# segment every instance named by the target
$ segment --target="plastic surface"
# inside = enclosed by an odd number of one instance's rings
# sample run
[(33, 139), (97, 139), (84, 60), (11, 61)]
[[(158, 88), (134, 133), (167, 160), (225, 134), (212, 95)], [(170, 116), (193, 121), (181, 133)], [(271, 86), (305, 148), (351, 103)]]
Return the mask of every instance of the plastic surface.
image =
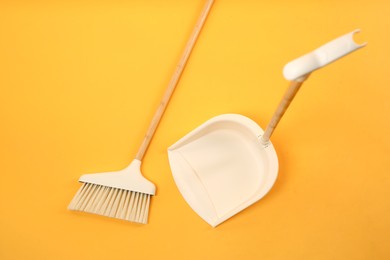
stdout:
[(154, 195), (156, 188), (154, 184), (142, 176), (140, 169), (141, 165), (141, 161), (134, 159), (131, 164), (122, 170), (113, 172), (109, 172), (89, 174), (82, 175), (79, 179), (80, 182), (97, 184), (110, 187), (138, 192)]
[(169, 160), (173, 176), (177, 186), (186, 201), (194, 211), (208, 223), (214, 227), (226, 220), (260, 199), (268, 192), (276, 181), (278, 169), (278, 161), (275, 149), (271, 143), (267, 146), (262, 145), (259, 138), (264, 132), (255, 122), (244, 116), (235, 114), (226, 114), (212, 118), (188, 134), (168, 149)]
[(353, 35), (361, 31), (357, 29), (334, 40), (318, 48), (312, 52), (298, 58), (292, 61), (285, 65), (283, 72), (284, 77), (288, 80), (293, 80), (297, 81), (304, 80), (305, 76), (318, 69), (360, 48), (364, 47), (366, 43), (361, 44), (357, 44), (353, 39)]

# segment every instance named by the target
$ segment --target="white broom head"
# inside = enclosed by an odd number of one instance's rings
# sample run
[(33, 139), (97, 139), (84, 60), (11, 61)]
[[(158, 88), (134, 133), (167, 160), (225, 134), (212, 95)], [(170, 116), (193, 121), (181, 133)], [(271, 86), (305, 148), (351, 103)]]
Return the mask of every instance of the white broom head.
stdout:
[(142, 176), (140, 169), (141, 161), (134, 159), (130, 165), (121, 171), (90, 174), (82, 175), (79, 180), (83, 184), (74, 197), (67, 209), (87, 212), (101, 215), (130, 221), (145, 224), (147, 224), (150, 200), (150, 197), (155, 194), (155, 185), (151, 182)]

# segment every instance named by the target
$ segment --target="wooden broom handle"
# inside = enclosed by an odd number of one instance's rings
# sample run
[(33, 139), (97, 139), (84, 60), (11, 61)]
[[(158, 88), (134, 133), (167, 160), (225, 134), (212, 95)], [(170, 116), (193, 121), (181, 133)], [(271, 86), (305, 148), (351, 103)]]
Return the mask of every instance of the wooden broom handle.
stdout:
[(286, 111), (290, 104), (293, 99), (300, 88), (304, 81), (308, 76), (306, 76), (303, 80), (297, 81), (292, 81), (291, 80), (290, 85), (281, 101), (278, 106), (267, 127), (262, 137), (261, 136), (261, 140), (264, 144), (268, 143), (270, 138), (276, 127)]
[(144, 138), (142, 143), (136, 155), (135, 159), (142, 160), (148, 147), (155, 132), (170, 99), (178, 82), (193, 48), (195, 43), (208, 15), (214, 1), (215, 0), (208, 0), (205, 5), (197, 22), (187, 43), (183, 53), (180, 60), (177, 65), (175, 71), (172, 76), (164, 95), (147, 131)]

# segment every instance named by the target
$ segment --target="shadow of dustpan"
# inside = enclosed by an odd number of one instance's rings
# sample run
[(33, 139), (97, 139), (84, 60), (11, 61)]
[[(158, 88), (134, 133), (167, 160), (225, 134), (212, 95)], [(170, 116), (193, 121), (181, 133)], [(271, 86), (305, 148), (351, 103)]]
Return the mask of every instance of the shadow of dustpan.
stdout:
[(179, 190), (186, 201), (197, 214), (213, 227), (218, 225), (265, 196), (272, 187), (276, 180), (278, 171), (278, 161), (276, 152), (269, 139), (280, 120), (297, 92), (310, 73), (366, 45), (364, 44), (358, 45), (352, 39), (357, 30), (334, 40), (310, 53), (303, 56), (287, 64), (284, 69), (284, 76), (292, 82), (265, 131), (253, 121), (241, 115), (233, 114), (225, 114), (212, 118), (188, 134), (168, 149), (169, 161), (174, 179)]

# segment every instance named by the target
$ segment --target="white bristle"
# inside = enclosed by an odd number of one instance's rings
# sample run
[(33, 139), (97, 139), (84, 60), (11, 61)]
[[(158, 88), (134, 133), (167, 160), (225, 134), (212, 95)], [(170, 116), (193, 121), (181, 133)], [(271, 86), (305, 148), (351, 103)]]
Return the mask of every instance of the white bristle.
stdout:
[(83, 183), (71, 202), (68, 207), (68, 209), (73, 210), (87, 212), (134, 222), (145, 224), (147, 223), (150, 200), (150, 194), (143, 193), (110, 187), (89, 183)]

